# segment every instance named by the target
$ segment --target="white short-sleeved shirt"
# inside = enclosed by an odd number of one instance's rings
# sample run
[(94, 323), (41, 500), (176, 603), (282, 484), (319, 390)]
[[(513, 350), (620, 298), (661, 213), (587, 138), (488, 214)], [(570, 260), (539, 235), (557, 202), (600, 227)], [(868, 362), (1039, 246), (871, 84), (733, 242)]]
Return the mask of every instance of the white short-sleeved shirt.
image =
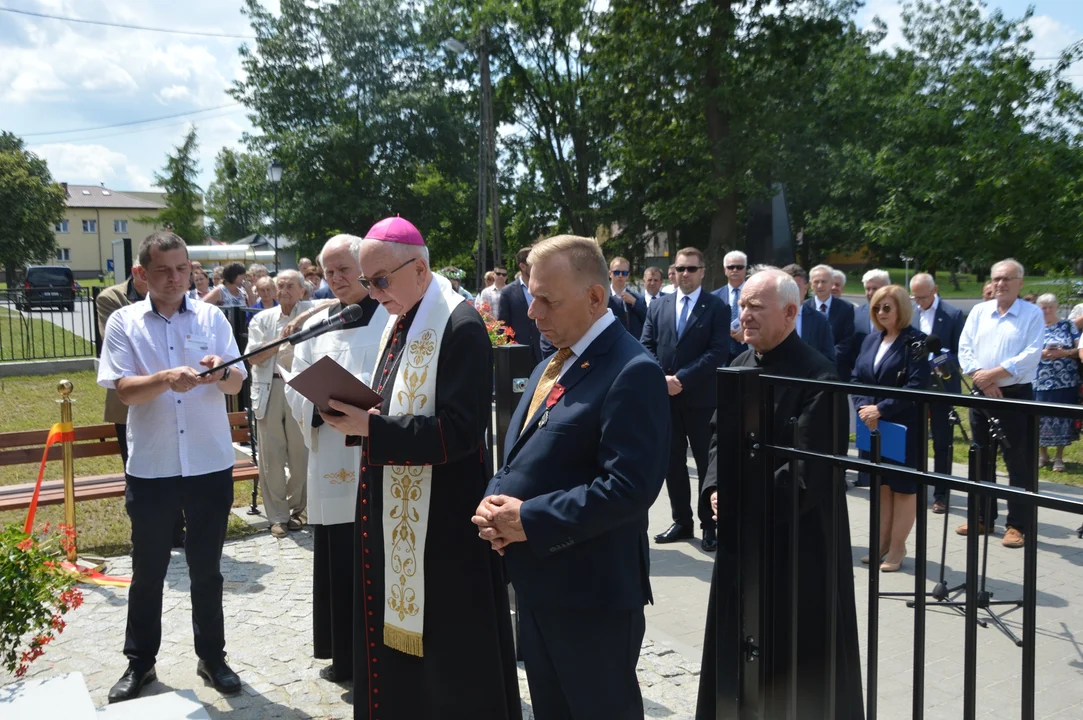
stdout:
[[(128, 474), (141, 478), (196, 476), (231, 468), (235, 461), (224, 395), (216, 382), (180, 394), (169, 390), (145, 403), (129, 406), (127, 425), (128, 460), (126, 470)], [(148, 298), (119, 309), (111, 315), (106, 326), (98, 372), (98, 385), (114, 390), (117, 379), (144, 376), (182, 366), (205, 370), (198, 364), (205, 355), (217, 355), (227, 362), (240, 354), (229, 322), (218, 308), (196, 300), (184, 299), (181, 309), (168, 319), (158, 313)], [(248, 376), (242, 364), (232, 365), (232, 371)]]

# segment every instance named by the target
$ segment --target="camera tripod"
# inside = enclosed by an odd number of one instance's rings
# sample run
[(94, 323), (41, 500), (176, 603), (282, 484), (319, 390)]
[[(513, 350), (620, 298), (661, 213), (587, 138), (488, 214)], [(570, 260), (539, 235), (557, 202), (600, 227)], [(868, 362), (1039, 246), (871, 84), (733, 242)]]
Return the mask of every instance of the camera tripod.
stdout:
[[(969, 480), (979, 481), (983, 478), (995, 479), (997, 455), (1001, 447), (1011, 448), (999, 420), (984, 410), (977, 410), (984, 418), (988, 427), (989, 445), (986, 449), (969, 439), (956, 409), (952, 406), (947, 417), (953, 431), (956, 426), (969, 446)], [(1002, 616), (1023, 605), (1023, 600), (993, 600), (994, 593), (986, 589), (989, 538), (992, 533), (983, 533), (983, 543), (979, 587), (975, 599), (976, 607), (987, 615), (987, 619), (978, 618), (977, 624), (986, 629), (992, 623), (1019, 647), (1023, 647), (1023, 642), (1003, 621)], [(967, 586), (965, 582), (950, 588), (945, 580), (946, 552), (951, 504), (951, 493), (950, 488), (945, 497), (939, 577), (932, 590), (924, 595), (933, 598), (939, 606), (947, 607), (965, 617), (966, 602), (958, 599)], [(982, 501), (982, 517), (988, 519), (991, 515), (991, 504), (995, 499), (986, 497)], [(899, 599), (914, 596), (914, 592), (885, 592), (880, 597)], [(961, 376), (962, 384), (972, 396), (984, 396), (980, 389), (970, 385), (965, 378)], [(938, 390), (946, 392), (940, 372), (933, 372), (934, 383)], [(1010, 606), (1009, 610), (999, 614), (994, 610), (998, 606)], [(907, 607), (914, 608), (915, 600), (906, 601)], [(979, 528), (968, 528), (968, 532), (976, 532)]]

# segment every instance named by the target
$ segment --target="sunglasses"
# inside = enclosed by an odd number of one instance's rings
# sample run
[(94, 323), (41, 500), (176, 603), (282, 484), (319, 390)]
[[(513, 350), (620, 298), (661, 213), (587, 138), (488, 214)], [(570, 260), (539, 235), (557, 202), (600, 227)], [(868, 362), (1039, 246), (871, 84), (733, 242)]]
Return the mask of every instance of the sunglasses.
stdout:
[(630, 270), (612, 270), (611, 272), (613, 276), (618, 277), (626, 277), (630, 274)]
[(873, 313), (889, 313), (894, 311), (893, 305), (889, 304), (882, 305), (876, 305), (872, 307)]
[(744, 270), (746, 267), (746, 265), (728, 265), (724, 267), (728, 270), (735, 271), (740, 270)]
[(374, 286), (378, 289), (385, 290), (389, 287), (391, 275), (405, 267), (418, 258), (411, 258), (399, 266), (387, 273), (370, 279), (360, 276), (359, 281), (363, 287), (367, 290)]
[(496, 276), (506, 277), (507, 275), (507, 271), (503, 272), (497, 271), (495, 273)]
[(675, 272), (680, 273), (694, 273), (704, 268), (701, 266), (675, 266), (674, 268)]

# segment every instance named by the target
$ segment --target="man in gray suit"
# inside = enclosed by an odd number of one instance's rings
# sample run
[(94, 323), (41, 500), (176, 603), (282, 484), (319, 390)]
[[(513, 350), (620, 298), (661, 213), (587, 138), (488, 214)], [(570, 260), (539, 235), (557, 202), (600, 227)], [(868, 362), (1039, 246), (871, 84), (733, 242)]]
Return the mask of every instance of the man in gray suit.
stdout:
[[(939, 298), (937, 285), (934, 278), (926, 273), (919, 273), (911, 280), (910, 287), (911, 297), (916, 306), (912, 325), (927, 335), (935, 335), (940, 339), (943, 350), (957, 363), (960, 338), (965, 321), (962, 311)], [(933, 437), (934, 453), (934, 472), (951, 475), (954, 430), (949, 421), (950, 403), (930, 405), (930, 425)], [(937, 514), (945, 514), (947, 490), (943, 484), (934, 487), (934, 504), (931, 510)], [(950, 394), (958, 394), (962, 391), (959, 372), (949, 372), (943, 379), (944, 391)]]

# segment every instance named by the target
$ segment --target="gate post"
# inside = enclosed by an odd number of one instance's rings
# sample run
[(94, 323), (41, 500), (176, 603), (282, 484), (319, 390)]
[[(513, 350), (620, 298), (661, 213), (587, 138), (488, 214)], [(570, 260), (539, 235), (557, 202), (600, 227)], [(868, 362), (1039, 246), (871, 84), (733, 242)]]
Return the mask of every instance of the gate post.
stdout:
[[(512, 415), (523, 396), (527, 382), (535, 366), (531, 347), (522, 345), (506, 345), (493, 347), (494, 367), (495, 410), (490, 424), (491, 434), (495, 435), (495, 456), (493, 460), (493, 468), (499, 468), (504, 464), (505, 441)], [(516, 658), (521, 661), (518, 605), (513, 586), (509, 582), (508, 590)]]
[[(717, 407), (720, 413), (729, 413), (736, 419), (736, 432), (726, 433), (718, 422), (717, 439), (718, 457), (730, 458), (736, 483), (737, 593), (737, 637), (732, 637), (725, 618), (725, 600), (720, 597), (716, 603), (716, 651), (720, 656), (727, 652), (739, 654), (735, 663), (716, 662), (716, 712), (718, 718), (729, 717), (735, 701), (739, 718), (762, 718), (767, 710), (766, 697), (771, 663), (772, 631), (770, 598), (772, 581), (769, 572), (774, 543), (770, 519), (773, 480), (762, 445), (765, 441), (768, 409), (759, 367), (719, 369), (717, 376)], [(727, 667), (738, 667), (737, 697), (726, 697), (725, 689), (732, 686), (732, 678), (724, 677)]]

